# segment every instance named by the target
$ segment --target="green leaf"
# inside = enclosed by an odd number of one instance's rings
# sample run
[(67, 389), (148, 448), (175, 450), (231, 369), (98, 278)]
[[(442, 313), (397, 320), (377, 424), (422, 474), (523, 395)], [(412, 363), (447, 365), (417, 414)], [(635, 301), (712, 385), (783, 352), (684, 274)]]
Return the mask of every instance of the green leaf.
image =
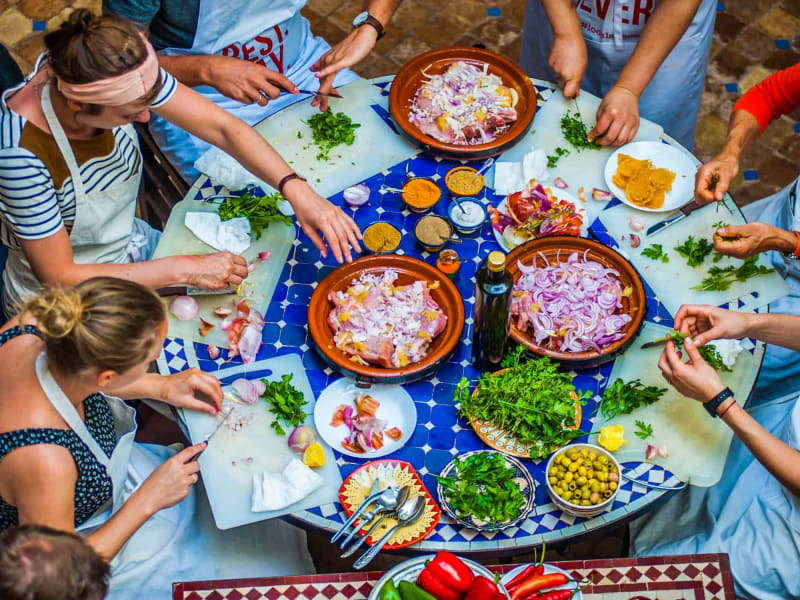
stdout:
[(250, 223), (252, 232), (256, 235), (256, 239), (260, 239), (262, 230), (267, 228), (270, 223), (277, 222), (291, 225), (293, 221), (291, 217), (280, 214), (277, 202), (283, 198), (279, 192), (263, 196), (254, 196), (248, 192), (237, 198), (230, 198), (223, 201), (217, 209), (221, 220), (226, 221), (236, 217), (246, 217)]
[(644, 256), (653, 260), (659, 260), (664, 263), (669, 263), (669, 256), (665, 253), (661, 244), (652, 244), (647, 248), (643, 249), (641, 253)]
[(653, 430), (652, 425), (636, 419), (635, 424), (638, 430), (634, 432), (634, 436), (635, 435), (643, 440), (653, 436)]
[(261, 396), (270, 406), (270, 412), (277, 418), (270, 426), (281, 435), (285, 435), (285, 431), (279, 422), (289, 426), (295, 427), (304, 423), (306, 415), (302, 408), (307, 402), (303, 394), (291, 385), (293, 374), (284, 374), (280, 381), (270, 381), (266, 379), (261, 379), (266, 385), (265, 391)]
[(707, 256), (712, 252), (714, 247), (712, 243), (703, 238), (698, 241), (694, 240), (693, 236), (689, 236), (682, 244), (674, 248), (678, 253), (687, 258), (687, 265), (693, 267), (701, 265)]
[(602, 401), (598, 409), (602, 411), (603, 416), (609, 421), (622, 414), (628, 414), (640, 407), (655, 403), (666, 393), (667, 389), (654, 386), (646, 386), (638, 379), (626, 382), (621, 379), (617, 379), (604, 390)]

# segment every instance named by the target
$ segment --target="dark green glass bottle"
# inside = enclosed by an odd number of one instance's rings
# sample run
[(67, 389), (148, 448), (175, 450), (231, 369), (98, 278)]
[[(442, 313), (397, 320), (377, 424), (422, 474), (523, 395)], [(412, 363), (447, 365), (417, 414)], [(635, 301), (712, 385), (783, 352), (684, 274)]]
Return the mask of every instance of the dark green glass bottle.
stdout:
[(476, 369), (483, 371), (494, 371), (500, 368), (508, 338), (510, 317), (509, 310), (510, 297), (513, 283), (512, 277), (505, 269), (505, 253), (498, 251), (492, 251), (476, 273), (474, 316), (472, 343), (473, 363)]

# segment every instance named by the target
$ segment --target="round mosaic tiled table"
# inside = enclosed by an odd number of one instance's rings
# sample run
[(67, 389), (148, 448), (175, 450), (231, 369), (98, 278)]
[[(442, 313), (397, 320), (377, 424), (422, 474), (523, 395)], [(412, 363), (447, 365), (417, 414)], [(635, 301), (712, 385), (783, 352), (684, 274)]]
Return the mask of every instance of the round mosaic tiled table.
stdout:
[[(436, 496), (435, 475), (457, 454), (485, 447), (466, 422), (458, 418), (453, 396), (456, 384), (463, 376), (475, 381), (479, 373), (471, 365), (472, 316), (474, 299), (474, 273), (490, 251), (500, 249), (487, 222), (477, 236), (464, 238), (457, 250), (466, 259), (455, 282), (464, 299), (467, 318), (461, 340), (455, 352), (434, 376), (404, 386), (415, 401), (418, 417), (417, 429), (404, 447), (387, 457), (408, 461), (417, 469), (429, 491)], [(607, 527), (624, 523), (665, 497), (669, 491), (625, 481), (610, 510), (590, 520), (567, 515), (550, 502), (544, 484), (536, 488), (536, 504), (530, 516), (519, 525), (499, 532), (479, 532), (461, 526), (444, 515), (433, 533), (410, 550), (427, 551), (445, 549), (456, 552), (513, 551), (547, 543), (552, 546)], [(325, 259), (300, 230), (266, 313), (259, 360), (292, 353), (301, 355), (314, 395), (342, 376), (330, 369), (314, 350), (307, 329), (307, 306), (317, 282), (338, 265), (330, 253)], [(370, 203), (358, 209), (347, 209), (361, 228), (378, 219), (395, 225), (406, 234), (411, 232), (419, 216), (409, 212), (397, 194), (379, 192), (381, 185), (400, 188), (408, 175), (426, 176), (440, 182), (449, 169), (463, 163), (421, 155), (388, 167), (364, 181), (372, 191)], [(168, 338), (158, 365), (163, 373), (173, 373), (194, 365), (210, 372), (219, 370), (228, 355), (225, 349), (217, 360), (211, 360), (204, 345)], [(613, 364), (573, 373), (576, 388), (593, 392), (583, 412), (582, 429), (591, 432), (596, 404), (604, 389)], [(329, 504), (289, 515), (303, 526), (331, 531), (339, 528), (346, 517), (340, 504)], [(669, 487), (681, 484), (672, 474), (648, 463), (626, 463), (626, 474), (651, 485)], [(648, 321), (671, 327), (673, 320), (646, 282)], [(435, 263), (435, 255), (420, 251), (410, 234), (404, 236), (397, 253)], [(186, 197), (199, 200), (221, 191), (203, 175), (190, 190)], [(343, 478), (367, 460), (351, 459), (335, 451)], [(609, 245), (616, 245), (598, 219), (591, 226), (592, 236)], [(534, 80), (538, 104), (542, 104), (553, 90), (551, 83)], [(525, 461), (536, 481), (543, 482), (546, 461)], [(445, 216), (448, 201), (446, 193), (433, 210)], [(502, 198), (486, 189), (484, 202), (496, 205)], [(753, 350), (757, 365), (761, 363), (764, 347), (758, 343)], [(372, 81), (385, 90), (391, 77)], [(344, 206), (341, 192), (329, 198), (332, 202)], [(372, 108), (385, 116), (385, 110), (376, 105)], [(678, 144), (667, 135), (664, 142)], [(754, 371), (749, 385), (750, 389), (756, 377)]]

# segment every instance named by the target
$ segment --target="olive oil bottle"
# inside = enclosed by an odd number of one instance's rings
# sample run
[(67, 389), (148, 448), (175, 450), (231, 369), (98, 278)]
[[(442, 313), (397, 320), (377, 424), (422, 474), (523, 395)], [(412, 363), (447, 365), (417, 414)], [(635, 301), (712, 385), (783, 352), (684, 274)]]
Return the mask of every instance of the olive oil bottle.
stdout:
[(509, 306), (513, 281), (505, 266), (506, 255), (501, 251), (492, 251), (476, 273), (474, 316), (472, 342), (473, 364), (481, 372), (498, 370), (503, 357), (508, 337), (510, 317)]

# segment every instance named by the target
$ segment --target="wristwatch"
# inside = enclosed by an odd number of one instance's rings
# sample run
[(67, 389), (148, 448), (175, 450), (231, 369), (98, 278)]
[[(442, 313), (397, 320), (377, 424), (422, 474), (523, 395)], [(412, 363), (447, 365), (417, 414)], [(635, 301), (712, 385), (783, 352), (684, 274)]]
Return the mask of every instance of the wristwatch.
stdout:
[(707, 402), (703, 404), (704, 407), (713, 418), (717, 418), (717, 410), (723, 402), (734, 395), (731, 389), (726, 386), (722, 391)]
[(381, 22), (376, 18), (370, 15), (368, 11), (363, 11), (354, 18), (353, 23), (353, 27), (356, 28), (366, 24), (371, 26), (377, 31), (378, 35), (377, 40), (380, 40), (385, 34), (385, 30)]

